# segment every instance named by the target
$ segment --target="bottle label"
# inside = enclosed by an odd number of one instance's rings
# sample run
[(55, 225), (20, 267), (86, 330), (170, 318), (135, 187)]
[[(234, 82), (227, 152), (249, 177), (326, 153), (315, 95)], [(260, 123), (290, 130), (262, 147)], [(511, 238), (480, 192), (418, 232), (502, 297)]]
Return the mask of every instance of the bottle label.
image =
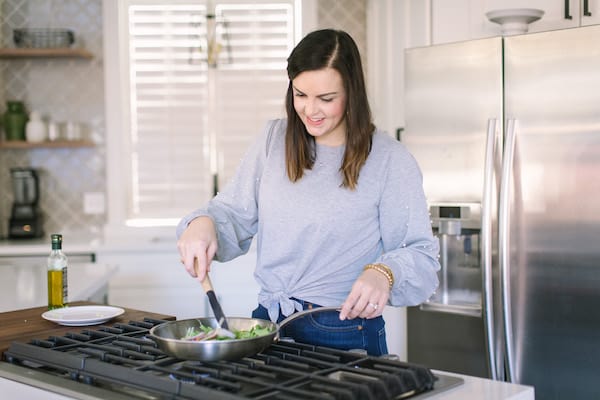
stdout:
[(67, 272), (67, 268), (65, 265), (62, 270), (62, 300), (63, 306), (67, 306), (68, 300), (68, 285)]
[(64, 307), (64, 295), (63, 274), (63, 270), (48, 270), (47, 274), (48, 276), (48, 308), (52, 309)]

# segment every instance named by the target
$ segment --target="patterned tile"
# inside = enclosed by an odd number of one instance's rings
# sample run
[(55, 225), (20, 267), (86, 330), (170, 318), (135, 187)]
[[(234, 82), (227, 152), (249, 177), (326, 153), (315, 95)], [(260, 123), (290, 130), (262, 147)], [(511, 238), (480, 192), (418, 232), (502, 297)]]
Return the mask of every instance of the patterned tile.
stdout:
[(344, 30), (353, 37), (362, 56), (363, 67), (366, 75), (367, 64), (366, 55), (366, 16), (367, 0), (318, 0), (317, 10), (318, 20), (318, 26), (321, 28), (331, 28)]
[(104, 112), (102, 56), (102, 0), (3, 0), (0, 20), (2, 47), (13, 47), (12, 28), (68, 28), (75, 32), (77, 46), (84, 47), (95, 55), (92, 60), (69, 59), (0, 60), (0, 112), (4, 113), (6, 99), (18, 99), (24, 101), (28, 111), (37, 110), (46, 118), (59, 122), (75, 121), (81, 124), (83, 134), (98, 143), (95, 148), (8, 150), (0, 150), (0, 238), (6, 235), (12, 200), (12, 191), (9, 171), (11, 167), (33, 167), (38, 169), (40, 177), (40, 208), (45, 218), (44, 229), (47, 234), (56, 231), (87, 231), (100, 227), (105, 221), (105, 215), (86, 215), (83, 211), (83, 196), (85, 192), (105, 192)]

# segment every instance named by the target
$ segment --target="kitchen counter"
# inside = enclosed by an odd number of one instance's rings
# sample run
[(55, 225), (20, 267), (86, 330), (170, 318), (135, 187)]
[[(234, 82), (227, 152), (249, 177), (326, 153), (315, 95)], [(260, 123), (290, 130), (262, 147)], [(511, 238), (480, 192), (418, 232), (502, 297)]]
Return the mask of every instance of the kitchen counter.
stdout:
[[(534, 389), (530, 387), (500, 382), (441, 371), (433, 371), (437, 375), (443, 375), (457, 377), (463, 380), (462, 384), (435, 395), (426, 393), (415, 397), (415, 400), (478, 400), (482, 399), (491, 400), (534, 400)], [(22, 310), (0, 314), (0, 353), (4, 352), (13, 340), (23, 341), (53, 335), (62, 335), (71, 330), (79, 328), (61, 326), (42, 319), (40, 315), (46, 308), (41, 307), (26, 310)], [(83, 398), (81, 394), (62, 394), (52, 393), (53, 384), (51, 380), (44, 389), (37, 388), (21, 382), (29, 382), (36, 381), (35, 372), (30, 372), (23, 377), (22, 368), (2, 361), (0, 365), (0, 391), (4, 397), (15, 399), (72, 399)], [(125, 313), (111, 322), (124, 322), (141, 318), (147, 316), (158, 319), (172, 320), (174, 317), (127, 309)], [(65, 391), (72, 382), (57, 378), (58, 385)], [(90, 396), (85, 398), (94, 398), (93, 387), (90, 387)], [(125, 398), (115, 393), (111, 398), (118, 399)]]
[[(35, 256), (40, 256), (47, 257), (51, 250), (50, 237), (46, 238), (27, 239), (13, 240), (0, 240), (0, 257), (12, 257)], [(68, 256), (94, 254), (103, 241), (100, 238), (87, 235), (77, 235), (63, 235), (63, 249)]]
[(442, 371), (437, 371), (433, 370), (434, 374), (441, 374), (456, 377), (463, 379), (464, 383), (439, 394), (429, 396), (426, 394), (419, 396), (418, 400), (426, 399), (427, 400), (529, 400), (535, 400), (534, 388), (530, 386), (521, 385), (487, 379)]
[[(423, 394), (415, 397), (415, 400), (529, 400), (534, 400), (534, 389), (531, 387), (500, 382), (463, 375), (451, 374), (463, 379), (464, 384), (435, 395)], [(83, 398), (81, 394), (71, 396), (57, 393), (27, 385), (8, 378), (0, 377), (0, 392), (11, 399), (45, 400), (52, 399), (58, 400), (79, 399)], [(0, 364), (0, 376), (12, 377), (14, 367), (10, 364)], [(110, 399), (126, 399), (117, 393), (111, 395)], [(62, 390), (65, 390), (65, 382), (58, 380)], [(90, 388), (90, 396), (94, 396), (93, 388)], [(23, 379), (16, 376), (16, 371), (13, 379)], [(47, 388), (51, 391), (51, 385)], [(35, 379), (33, 373), (31, 378)]]
[[(136, 251), (151, 252), (176, 251), (175, 227), (170, 227), (166, 229), (131, 229), (124, 232), (95, 233), (89, 232), (63, 232), (63, 249), (67, 255), (84, 255), (95, 254), (101, 251), (118, 252), (129, 252)], [(47, 256), (50, 251), (50, 238), (48, 234), (47, 237), (31, 239), (0, 239), (0, 258), (7, 257)]]

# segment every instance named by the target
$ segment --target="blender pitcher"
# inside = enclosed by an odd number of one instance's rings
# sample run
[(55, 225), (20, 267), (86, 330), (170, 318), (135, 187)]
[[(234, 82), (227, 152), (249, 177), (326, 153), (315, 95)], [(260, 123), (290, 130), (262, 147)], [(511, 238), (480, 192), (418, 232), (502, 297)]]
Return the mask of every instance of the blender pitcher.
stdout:
[(13, 190), (13, 195), (14, 205), (21, 206), (36, 206), (39, 199), (39, 183), (37, 173), (34, 169), (28, 168), (11, 168), (11, 174)]
[(38, 209), (39, 193), (39, 182), (37, 172), (31, 168), (11, 168), (11, 175), (13, 191), (13, 201), (12, 212), (9, 224), (9, 237), (14, 238), (30, 238), (42, 236), (42, 220)]

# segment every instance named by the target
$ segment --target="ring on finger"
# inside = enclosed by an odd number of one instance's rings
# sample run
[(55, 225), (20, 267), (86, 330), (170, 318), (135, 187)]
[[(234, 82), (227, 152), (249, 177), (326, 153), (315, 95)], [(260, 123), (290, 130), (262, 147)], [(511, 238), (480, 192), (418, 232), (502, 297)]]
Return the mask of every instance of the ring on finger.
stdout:
[(378, 304), (372, 303), (370, 301), (369, 306), (370, 306), (375, 310), (379, 309), (378, 308)]

